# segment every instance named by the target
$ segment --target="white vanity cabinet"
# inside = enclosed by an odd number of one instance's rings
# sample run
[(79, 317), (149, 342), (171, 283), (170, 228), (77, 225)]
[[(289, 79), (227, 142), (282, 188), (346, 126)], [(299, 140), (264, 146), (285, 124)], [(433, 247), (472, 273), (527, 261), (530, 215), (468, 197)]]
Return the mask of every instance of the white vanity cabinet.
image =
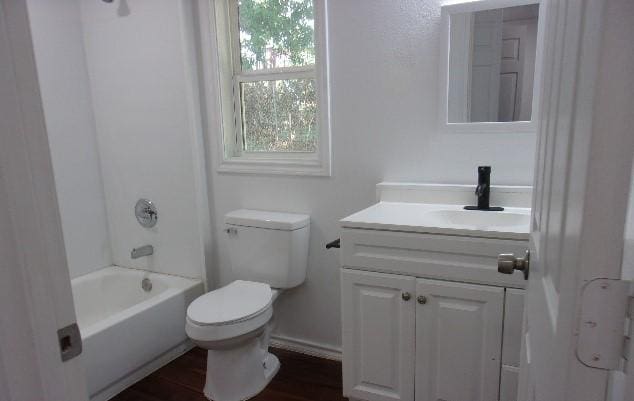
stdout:
[(509, 275), (497, 273), (497, 256), (504, 253), (524, 255), (528, 245), (530, 215), (528, 190), (508, 187), (500, 189), (498, 204), (509, 205), (503, 213), (463, 210), (472, 195), (472, 188), (408, 184), (400, 185), (385, 183), (377, 185), (380, 202), (341, 220), (341, 272), (343, 347), (343, 394), (352, 400), (375, 401), (516, 401), (524, 302), (525, 279), (520, 271)]
[(497, 254), (511, 252), (522, 254), (528, 245), (526, 240), (455, 236), (451, 235), (344, 228), (342, 232), (342, 305), (344, 394), (354, 400), (377, 401), (516, 401), (525, 282), (521, 273), (502, 275), (497, 272)]
[[(397, 400), (410, 401), (482, 401), (497, 400), (512, 401), (517, 387), (517, 359), (519, 355), (519, 343), (514, 339), (503, 341), (506, 332), (521, 331), (521, 308), (518, 323), (504, 317), (506, 288), (427, 279), (343, 268), (342, 273), (344, 395), (356, 400), (377, 401)], [(521, 306), (521, 290), (513, 290), (514, 304)], [(504, 329), (504, 324), (508, 320), (513, 325)], [(502, 365), (505, 357), (510, 365)]]

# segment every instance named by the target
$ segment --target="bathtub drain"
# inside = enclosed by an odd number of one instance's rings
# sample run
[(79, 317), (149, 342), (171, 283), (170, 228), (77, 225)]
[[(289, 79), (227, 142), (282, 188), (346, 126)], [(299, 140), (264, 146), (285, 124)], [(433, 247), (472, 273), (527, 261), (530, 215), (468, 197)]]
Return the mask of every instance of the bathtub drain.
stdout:
[(148, 278), (144, 278), (141, 283), (141, 285), (142, 289), (146, 292), (150, 292), (152, 289), (152, 281)]

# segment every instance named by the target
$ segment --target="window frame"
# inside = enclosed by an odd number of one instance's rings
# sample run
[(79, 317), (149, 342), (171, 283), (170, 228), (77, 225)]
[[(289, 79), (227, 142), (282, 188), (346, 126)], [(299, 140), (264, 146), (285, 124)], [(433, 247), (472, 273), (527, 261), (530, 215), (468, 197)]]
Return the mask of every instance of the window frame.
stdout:
[[(218, 144), (221, 158), (216, 171), (223, 172), (260, 174), (312, 175), (331, 176), (330, 126), (329, 118), (330, 110), (328, 79), (328, 60), (327, 41), (326, 0), (313, 0), (314, 14), (314, 25), (315, 61), (314, 65), (243, 71), (241, 65), (241, 52), (239, 32), (238, 0), (210, 0), (214, 5), (210, 11), (215, 12), (215, 18), (211, 18), (217, 46), (217, 71), (219, 91), (211, 92), (211, 94), (220, 92), (221, 142)], [(315, 152), (289, 152), (243, 151), (243, 137), (241, 83), (248, 82), (283, 79), (314, 79), (316, 92), (318, 135)]]

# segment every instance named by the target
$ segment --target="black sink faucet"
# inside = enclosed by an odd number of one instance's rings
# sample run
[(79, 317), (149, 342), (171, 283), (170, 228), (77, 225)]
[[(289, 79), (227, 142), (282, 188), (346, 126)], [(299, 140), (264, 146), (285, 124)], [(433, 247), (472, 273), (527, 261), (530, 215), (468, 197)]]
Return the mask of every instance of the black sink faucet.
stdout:
[(478, 166), (478, 183), (475, 192), (477, 199), (477, 206), (465, 206), (465, 209), (470, 210), (495, 211), (501, 211), (505, 209), (498, 207), (490, 207), (490, 184), (491, 166)]
[(491, 166), (478, 166), (478, 184), (475, 190), (475, 193), (477, 197), (477, 209), (489, 209), (490, 205), (490, 182)]

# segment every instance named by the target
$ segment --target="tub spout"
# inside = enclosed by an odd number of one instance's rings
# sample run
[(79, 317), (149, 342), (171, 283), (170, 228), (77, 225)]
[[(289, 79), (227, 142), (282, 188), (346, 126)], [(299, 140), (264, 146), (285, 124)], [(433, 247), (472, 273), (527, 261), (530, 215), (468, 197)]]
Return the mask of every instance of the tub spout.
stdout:
[(154, 251), (153, 246), (151, 245), (145, 245), (137, 248), (133, 248), (131, 252), (131, 257), (132, 259), (136, 259), (141, 257), (153, 255)]

